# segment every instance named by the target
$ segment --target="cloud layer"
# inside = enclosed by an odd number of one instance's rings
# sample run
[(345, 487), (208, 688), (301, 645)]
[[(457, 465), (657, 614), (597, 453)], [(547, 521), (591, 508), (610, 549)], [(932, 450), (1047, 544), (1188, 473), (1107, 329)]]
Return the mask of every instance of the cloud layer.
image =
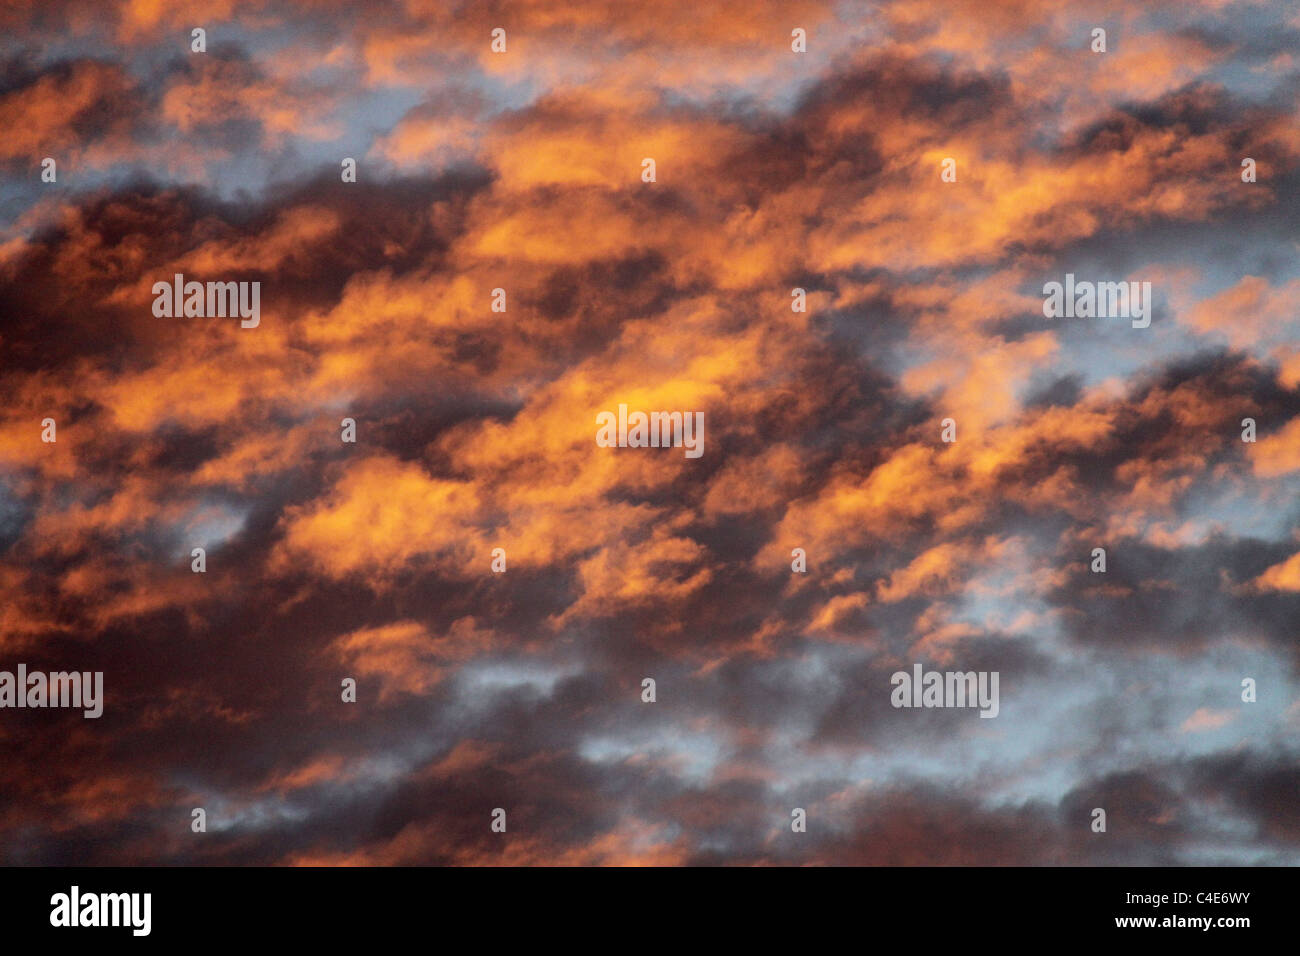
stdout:
[[(103, 670), (106, 711), (0, 710), (0, 859), (7, 863), (572, 864), (1294, 864), (1299, 861), (1300, 279), (1294, 197), (1300, 184), (1300, 19), (1270, 3), (842, 3), (377, 3), (127, 3), (114, 7), (68, 1), (7, 5), (0, 70), (0, 338), (0, 669)], [(913, 665), (1001, 674), (1001, 712), (894, 709), (889, 675)], [(704, 453), (597, 446), (596, 414), (618, 408), (704, 411)], [(1153, 284), (1154, 320), (1043, 318), (1042, 286), (1065, 277)], [(261, 283), (261, 322), (153, 315), (151, 286), (174, 276)], [(191, 832), (192, 808), (206, 808), (208, 833)], [(488, 828), (495, 807), (508, 810), (506, 834)], [(190, 52), (192, 28), (206, 29), (207, 52)], [(192, 548), (206, 549), (207, 573), (191, 572)]]

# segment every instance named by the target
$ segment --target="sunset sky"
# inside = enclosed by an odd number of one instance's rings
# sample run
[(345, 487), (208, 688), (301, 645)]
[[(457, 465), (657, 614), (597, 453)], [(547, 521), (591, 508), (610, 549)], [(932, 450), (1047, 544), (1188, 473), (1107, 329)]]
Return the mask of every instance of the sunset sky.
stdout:
[[(1080, 864), (1300, 864), (1300, 12), (1294, 3), (1221, 0), (887, 0), (882, 3), (343, 0), (5, 0), (0, 33), (0, 670), (103, 671), (105, 711), (0, 709), (0, 864)], [(914, 666), (1000, 674), (1000, 711), (893, 708), (890, 675)], [(704, 450), (599, 447), (596, 415), (616, 408), (704, 412)], [(1153, 319), (1044, 317), (1043, 285), (1065, 278), (1152, 283)], [(261, 321), (154, 314), (154, 282), (260, 281)]]

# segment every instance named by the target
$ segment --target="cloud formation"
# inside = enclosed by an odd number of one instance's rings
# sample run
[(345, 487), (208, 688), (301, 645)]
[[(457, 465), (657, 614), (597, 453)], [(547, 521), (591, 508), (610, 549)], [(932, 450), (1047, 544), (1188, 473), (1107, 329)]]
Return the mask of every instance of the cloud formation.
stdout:
[[(1298, 19), (1274, 4), (994, 2), (778, 3), (429, 3), (243, 2), (7, 5), (0, 73), (0, 174), (0, 668), (104, 671), (105, 713), (0, 709), (0, 860), (14, 864), (1295, 864), (1300, 858), (1296, 621), (1300, 621), (1300, 276), (1292, 201), (1300, 182)], [(1001, 674), (1000, 715), (891, 707), (891, 674), (913, 665)], [(1151, 281), (1156, 296), (1149, 329), (1118, 319), (1044, 319), (1041, 288), (1069, 273), (1094, 281)], [(597, 446), (596, 415), (619, 406), (705, 413), (705, 453)], [(261, 284), (262, 322), (153, 315), (151, 286), (175, 276)], [(1095, 26), (1108, 29), (1108, 52), (1089, 49)], [(488, 828), (495, 807), (509, 812), (505, 835)], [(190, 809), (202, 806), (209, 832), (191, 832)], [(194, 26), (207, 30), (207, 53), (190, 52)]]

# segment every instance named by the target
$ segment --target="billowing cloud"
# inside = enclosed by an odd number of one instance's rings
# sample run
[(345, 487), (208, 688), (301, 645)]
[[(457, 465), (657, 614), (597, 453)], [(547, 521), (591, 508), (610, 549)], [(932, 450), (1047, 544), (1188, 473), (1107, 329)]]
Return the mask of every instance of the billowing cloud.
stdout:
[[(1300, 185), (1295, 19), (1269, 5), (1100, 3), (1086, 23), (1067, 2), (719, 3), (428, 3), (245, 2), (7, 5), (0, 26), (13, 41), (0, 65), (0, 315), (0, 670), (103, 671), (105, 712), (0, 708), (0, 858), (9, 863), (572, 864), (1295, 864), (1300, 831), (1284, 797), (1295, 790), (1300, 547), (1300, 360), (1293, 196)], [(926, 669), (999, 675), (998, 711), (894, 706), (896, 675)], [(1045, 317), (1046, 285), (1150, 282), (1149, 326), (1123, 316)], [(604, 447), (597, 422), (618, 410), (703, 415), (698, 447)], [(156, 283), (258, 283), (261, 318), (155, 313)], [(209, 813), (202, 841), (188, 827), (195, 806)], [(1108, 29), (1108, 52), (1089, 49), (1095, 22)], [(1110, 820), (1104, 840), (1090, 831), (1096, 807)], [(193, 26), (207, 30), (208, 52), (190, 50)]]

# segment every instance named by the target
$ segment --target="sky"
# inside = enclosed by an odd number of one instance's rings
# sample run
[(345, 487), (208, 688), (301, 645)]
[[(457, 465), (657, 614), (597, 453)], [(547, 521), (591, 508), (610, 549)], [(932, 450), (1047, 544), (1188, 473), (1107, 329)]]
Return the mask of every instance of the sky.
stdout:
[[(0, 861), (6, 864), (475, 865), (1291, 865), (1300, 864), (1300, 15), (1293, 4), (1231, 0), (980, 0), (600, 2), (9, 0), (0, 15), (0, 672), (103, 672), (103, 711), (0, 708)], [(619, 408), (703, 414), (703, 452), (600, 444), (596, 417)], [(923, 670), (999, 675), (999, 709), (894, 707), (892, 674)], [(1150, 318), (1045, 316), (1045, 284), (1082, 281), (1151, 283)], [(260, 320), (158, 313), (153, 283), (186, 280), (260, 283)]]

